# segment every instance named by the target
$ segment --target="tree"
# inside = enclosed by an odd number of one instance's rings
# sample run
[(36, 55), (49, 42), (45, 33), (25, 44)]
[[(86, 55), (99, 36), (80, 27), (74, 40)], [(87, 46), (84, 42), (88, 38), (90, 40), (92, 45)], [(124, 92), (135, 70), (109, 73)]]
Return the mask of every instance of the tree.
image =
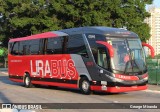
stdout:
[(2, 42), (7, 46), (8, 39), (11, 37), (15, 38), (16, 37), (21, 37), (42, 32), (61, 29), (68, 28), (84, 26), (98, 26), (119, 27), (125, 27), (129, 30), (133, 31), (139, 35), (142, 41), (148, 40), (150, 36), (149, 31), (150, 33), (150, 29), (147, 24), (143, 22), (145, 18), (149, 16), (145, 9), (145, 4), (151, 4), (153, 0), (13, 0), (0, 0), (0, 16), (0, 27), (1, 25), (0, 32), (1, 32), (0, 36), (3, 37)]
[(49, 13), (51, 12), (48, 11), (47, 4), (45, 0), (4, 0), (6, 1), (0, 0), (0, 6), (1, 6), (0, 10), (0, 14), (4, 15), (1, 17), (0, 26), (2, 27), (0, 30), (1, 33), (0, 34), (1, 40), (6, 47), (9, 39), (10, 38), (23, 37), (25, 36), (34, 34), (47, 31), (60, 29), (59, 25), (58, 27), (58, 22), (57, 18), (53, 16), (49, 16)]
[(153, 0), (77, 0), (60, 0), (62, 1), (54, 0), (49, 0), (53, 2), (51, 2), (52, 12), (57, 15), (58, 20), (60, 20), (60, 26), (62, 26), (65, 28), (71, 27), (88, 26), (94, 26), (98, 25), (113, 27), (125, 27), (129, 30), (136, 32), (140, 37), (142, 41), (144, 41), (148, 40), (150, 36), (149, 31), (150, 33), (150, 29), (149, 27), (144, 21), (145, 18), (150, 16), (148, 12), (146, 12), (145, 5), (147, 4), (151, 4)]

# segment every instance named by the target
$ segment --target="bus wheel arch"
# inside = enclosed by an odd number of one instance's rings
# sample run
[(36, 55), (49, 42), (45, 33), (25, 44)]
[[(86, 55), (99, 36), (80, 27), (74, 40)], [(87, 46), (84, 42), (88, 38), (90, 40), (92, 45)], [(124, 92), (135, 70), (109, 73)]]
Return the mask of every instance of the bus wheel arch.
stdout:
[(80, 77), (79, 83), (79, 87), (82, 93), (88, 95), (91, 93), (90, 81), (89, 80), (87, 77), (88, 76), (82, 75)]
[(29, 88), (33, 86), (31, 82), (31, 78), (29, 73), (27, 72), (25, 72), (24, 74), (23, 81), (24, 79), (23, 83), (24, 81), (24, 86), (27, 88)]

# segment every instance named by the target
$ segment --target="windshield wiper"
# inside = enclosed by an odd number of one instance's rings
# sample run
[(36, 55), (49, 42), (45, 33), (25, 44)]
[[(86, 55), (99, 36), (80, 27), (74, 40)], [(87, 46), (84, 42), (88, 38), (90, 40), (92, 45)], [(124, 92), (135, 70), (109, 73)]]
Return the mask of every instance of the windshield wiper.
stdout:
[[(128, 65), (130, 61), (127, 61), (124, 72), (125, 75), (126, 73), (126, 72)], [(133, 69), (132, 68), (132, 70), (133, 70)]]

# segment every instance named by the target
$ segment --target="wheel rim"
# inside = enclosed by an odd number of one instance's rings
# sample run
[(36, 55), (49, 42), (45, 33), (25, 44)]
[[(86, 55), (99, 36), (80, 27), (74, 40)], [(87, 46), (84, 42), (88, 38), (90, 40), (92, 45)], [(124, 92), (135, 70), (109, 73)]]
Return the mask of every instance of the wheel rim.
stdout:
[(82, 88), (84, 91), (88, 91), (89, 87), (89, 83), (87, 81), (83, 81), (82, 84)]
[(26, 85), (28, 86), (30, 82), (30, 81), (29, 77), (26, 77), (25, 80)]

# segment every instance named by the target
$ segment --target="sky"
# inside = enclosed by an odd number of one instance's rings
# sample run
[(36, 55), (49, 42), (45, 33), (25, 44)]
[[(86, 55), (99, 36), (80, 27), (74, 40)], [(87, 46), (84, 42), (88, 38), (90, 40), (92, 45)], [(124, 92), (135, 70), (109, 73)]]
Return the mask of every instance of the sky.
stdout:
[(151, 5), (146, 5), (146, 10), (148, 10), (150, 6), (152, 6), (150, 7), (154, 6), (158, 8), (160, 8), (160, 0), (153, 0), (153, 4)]
[(154, 0), (153, 3), (156, 7), (160, 8), (160, 0)]

